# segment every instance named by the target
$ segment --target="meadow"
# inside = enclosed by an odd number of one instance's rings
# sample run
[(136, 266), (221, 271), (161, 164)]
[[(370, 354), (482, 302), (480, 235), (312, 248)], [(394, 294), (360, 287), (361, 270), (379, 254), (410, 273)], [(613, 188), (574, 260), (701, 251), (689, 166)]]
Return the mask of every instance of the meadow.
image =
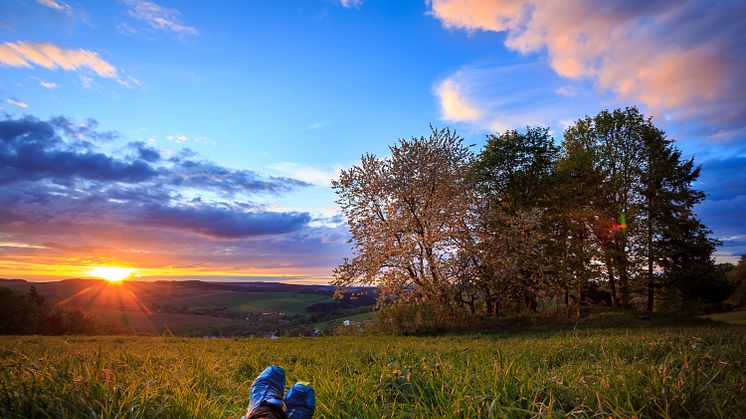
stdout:
[(288, 373), (288, 386), (296, 380), (308, 380), (315, 386), (318, 402), (316, 417), (531, 417), (535, 416), (676, 417), (742, 417), (746, 411), (746, 328), (713, 324), (682, 327), (584, 329), (490, 335), (471, 334), (424, 337), (372, 335), (266, 339), (213, 339), (172, 337), (0, 337), (0, 417), (240, 417), (245, 411), (249, 386), (254, 376), (271, 363), (283, 366)]

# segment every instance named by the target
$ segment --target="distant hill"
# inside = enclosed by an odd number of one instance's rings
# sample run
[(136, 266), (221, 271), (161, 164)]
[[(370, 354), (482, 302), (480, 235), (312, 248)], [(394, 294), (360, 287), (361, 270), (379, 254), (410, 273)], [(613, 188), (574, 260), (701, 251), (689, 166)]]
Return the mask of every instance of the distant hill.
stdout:
[(181, 281), (144, 281), (130, 280), (119, 283), (111, 283), (104, 280), (73, 278), (60, 281), (34, 282), (18, 279), (0, 279), (0, 287), (6, 287), (28, 292), (32, 286), (49, 301), (63, 307), (82, 310), (102, 320), (110, 321), (120, 319), (123, 324), (136, 332), (151, 333), (167, 328), (185, 331), (207, 328), (212, 325), (216, 328), (234, 327), (238, 330), (278, 330), (284, 327), (308, 325), (338, 317), (353, 315), (371, 309), (374, 302), (373, 290), (367, 290), (362, 298), (337, 300), (332, 299), (334, 287), (323, 285), (307, 285), (264, 282), (212, 282), (195, 280)]

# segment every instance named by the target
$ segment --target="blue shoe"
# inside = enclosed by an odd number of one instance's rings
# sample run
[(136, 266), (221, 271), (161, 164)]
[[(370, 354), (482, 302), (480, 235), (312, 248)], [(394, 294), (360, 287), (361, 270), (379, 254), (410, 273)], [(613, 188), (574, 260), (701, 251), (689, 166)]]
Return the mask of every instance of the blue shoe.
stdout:
[(270, 366), (263, 371), (254, 381), (250, 389), (250, 400), (247, 417), (259, 407), (265, 405), (270, 405), (282, 409), (283, 403), (283, 395), (285, 384), (285, 371), (280, 366)]
[(308, 383), (298, 382), (291, 387), (285, 397), (286, 415), (288, 419), (308, 419), (312, 418), (315, 408), (316, 403), (314, 390)]

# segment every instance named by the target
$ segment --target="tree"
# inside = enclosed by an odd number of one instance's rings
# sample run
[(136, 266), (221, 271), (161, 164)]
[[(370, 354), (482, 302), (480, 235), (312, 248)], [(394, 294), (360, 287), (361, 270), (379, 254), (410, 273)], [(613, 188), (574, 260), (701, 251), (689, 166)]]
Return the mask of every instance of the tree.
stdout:
[[(642, 129), (644, 169), (640, 181), (640, 195), (642, 199), (640, 207), (640, 220), (644, 227), (639, 232), (645, 247), (644, 253), (646, 261), (647, 310), (652, 313), (655, 299), (655, 290), (664, 284), (675, 285), (674, 276), (678, 276), (681, 282), (683, 270), (696, 271), (704, 269), (700, 274), (707, 276), (712, 274), (714, 265), (710, 259), (717, 242), (707, 238), (709, 231), (694, 215), (694, 206), (704, 200), (705, 194), (691, 186), (699, 177), (700, 167), (694, 165), (694, 159), (682, 160), (681, 153), (666, 136), (664, 132), (656, 128), (648, 121)], [(676, 266), (694, 253), (700, 254), (683, 266)]]
[(18, 291), (4, 287), (0, 287), (0, 334), (31, 334), (37, 329), (38, 309), (36, 305), (29, 296)]
[(475, 184), (479, 197), (479, 227), (482, 234), (481, 247), (483, 268), (480, 282), (484, 293), (486, 313), (497, 315), (500, 301), (508, 304), (519, 310), (536, 310), (537, 300), (549, 294), (552, 288), (552, 265), (549, 258), (552, 253), (547, 226), (552, 214), (548, 210), (552, 204), (553, 173), (559, 149), (555, 146), (547, 128), (527, 128), (526, 133), (510, 130), (500, 135), (489, 135), (485, 146), (475, 163)]
[(447, 129), (439, 130), (431, 128), (431, 136), (402, 140), (390, 149), (391, 157), (381, 159), (369, 154), (363, 156), (360, 165), (344, 170), (333, 184), (340, 205), (349, 225), (354, 256), (336, 268), (334, 283), (340, 293), (357, 284), (377, 284), (380, 288), (380, 305), (399, 301), (436, 304), (449, 311), (467, 304), (458, 286), (473, 276), (474, 259), (464, 246), (472, 240), (471, 229), (475, 222), (474, 199), (469, 184), (469, 171), (474, 155), (456, 133)]
[[(600, 186), (605, 176), (598, 164), (598, 151), (592, 137), (578, 134), (588, 131), (589, 120), (581, 120), (573, 127), (568, 128), (562, 146), (562, 153), (556, 168), (556, 187), (554, 191), (554, 211), (555, 215), (553, 237), (557, 251), (554, 261), (558, 278), (562, 283), (567, 297), (572, 294), (576, 320), (580, 317), (583, 291), (590, 280), (598, 276), (598, 264), (592, 263), (603, 255), (606, 263), (613, 302), (616, 298), (613, 271), (608, 253), (604, 254), (601, 250), (609, 239), (609, 227), (603, 215), (607, 206)], [(566, 298), (569, 310), (570, 298)]]
[(728, 274), (728, 279), (735, 288), (735, 290), (728, 300), (728, 304), (735, 306), (746, 306), (746, 255), (741, 255), (738, 263)]
[[(596, 187), (598, 194), (594, 202), (594, 208), (599, 222), (595, 224), (595, 234), (603, 252), (612, 295), (615, 303), (622, 307), (626, 307), (629, 301), (630, 277), (635, 266), (634, 258), (638, 255), (638, 243), (631, 239), (636, 238), (638, 226), (635, 219), (639, 211), (640, 201), (637, 189), (642, 175), (642, 154), (644, 149), (643, 134), (653, 125), (635, 107), (608, 111), (603, 111), (593, 117), (587, 117), (578, 121), (565, 131), (565, 141), (584, 140), (594, 151), (593, 169), (604, 176)], [(624, 223), (622, 228), (613, 228)], [(616, 289), (618, 277), (619, 293)], [(616, 222), (623, 219), (626, 223)]]

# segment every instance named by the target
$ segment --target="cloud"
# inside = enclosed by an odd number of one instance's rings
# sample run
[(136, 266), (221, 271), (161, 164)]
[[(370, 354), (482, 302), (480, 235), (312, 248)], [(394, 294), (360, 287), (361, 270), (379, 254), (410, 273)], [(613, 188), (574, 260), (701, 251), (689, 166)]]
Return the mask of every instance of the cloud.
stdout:
[(189, 206), (173, 207), (158, 205), (150, 205), (139, 209), (132, 218), (135, 222), (148, 224), (164, 228), (171, 228), (184, 229), (219, 238), (236, 238), (287, 233), (299, 230), (306, 226), (311, 219), (309, 213), (286, 213), (259, 211), (246, 212), (236, 208), (224, 208), (213, 206), (187, 207)]
[(273, 171), (307, 183), (319, 186), (331, 186), (331, 181), (337, 178), (342, 169), (341, 165), (330, 168), (321, 168), (289, 162), (281, 162), (265, 166), (269, 169)]
[(702, 216), (709, 228), (713, 229), (717, 237), (723, 240), (723, 246), (718, 249), (719, 259), (725, 259), (721, 256), (746, 254), (746, 221), (743, 210), (746, 206), (746, 158), (742, 155), (734, 155), (707, 160), (702, 163), (701, 175), (695, 187), (702, 189), (707, 195), (707, 199), (697, 207), (697, 213)]
[(501, 60), (486, 60), (478, 63), (466, 65), (449, 75), (443, 82), (439, 83), (435, 94), (446, 92), (437, 96), (441, 105), (441, 117), (446, 121), (462, 123), (475, 133), (484, 131), (501, 132), (510, 129), (522, 129), (528, 126), (543, 126), (558, 130), (564, 129), (563, 121), (572, 120), (600, 106), (587, 95), (581, 94), (580, 88), (572, 87), (577, 90), (576, 96), (558, 95), (556, 87), (561, 80), (539, 60), (518, 63)]
[(318, 121), (308, 125), (306, 128), (309, 129), (319, 129), (328, 126), (328, 123)]
[(106, 155), (67, 145), (56, 133), (52, 124), (27, 117), (19, 120), (0, 120), (0, 137), (3, 141), (0, 150), (0, 167), (3, 171), (0, 175), (0, 185), (22, 181), (45, 179), (56, 181), (64, 181), (74, 178), (90, 180), (99, 180), (129, 182), (137, 182), (157, 176), (157, 170), (140, 159), (131, 162), (119, 160)]
[(746, 72), (746, 56), (743, 52), (743, 35), (746, 31), (746, 2), (700, 0), (682, 1), (613, 1), (600, 4), (592, 0), (547, 1), (541, 0), (511, 0), (507, 1), (475, 0), (431, 0), (432, 13), (446, 28), (479, 31), (506, 32), (505, 46), (525, 54), (532, 53), (546, 54), (552, 69), (562, 77), (573, 79), (591, 79), (599, 90), (612, 92), (620, 99), (643, 103), (655, 112), (667, 112), (682, 118), (694, 115), (712, 122), (742, 124), (746, 122), (746, 84), (742, 75)]
[[(144, 22), (153, 30), (160, 30), (172, 32), (180, 36), (191, 35), (196, 35), (198, 32), (196, 28), (182, 23), (178, 17), (180, 12), (174, 9), (166, 8), (149, 1), (141, 0), (125, 0), (125, 3), (129, 6), (128, 15)], [(136, 34), (136, 30), (128, 25), (121, 27), (127, 32)]]
[(250, 191), (256, 193), (277, 193), (289, 190), (310, 185), (302, 179), (297, 179), (289, 177), (275, 177), (263, 178), (253, 171), (245, 169), (241, 170), (229, 169), (207, 162), (188, 159), (176, 159), (177, 163), (171, 168), (172, 182), (177, 185), (205, 189), (216, 190), (228, 193), (234, 193), (244, 191)]
[[(746, 156), (730, 156), (707, 160), (702, 163), (701, 177), (697, 184), (707, 193), (709, 199), (716, 201), (742, 196), (746, 197)], [(746, 219), (743, 224), (746, 232)]]
[(27, 109), (28, 107), (29, 106), (25, 103), (15, 98), (8, 98), (7, 101), (10, 104), (14, 105), (23, 109)]
[(359, 7), (363, 4), (363, 0), (339, 0), (340, 5), (346, 8), (355, 8)]
[(55, 89), (59, 86), (56, 83), (42, 80), (42, 81), (39, 82), (40, 86), (41, 86), (47, 89)]
[(188, 141), (188, 137), (186, 135), (180, 134), (176, 134), (178, 135), (169, 135), (165, 137), (167, 140), (176, 142), (178, 144), (184, 143), (184, 142)]
[(575, 86), (569, 85), (565, 85), (556, 89), (555, 92), (556, 93), (561, 96), (570, 97), (576, 96), (578, 94), (578, 90)]
[(68, 13), (72, 10), (70, 6), (64, 2), (53, 0), (37, 0), (37, 3), (55, 10), (60, 11), (68, 12)]
[(93, 119), (77, 125), (64, 116), (45, 121), (28, 116), (23, 118), (0, 120), (0, 209), (0, 224), (50, 224), (59, 226), (89, 224), (125, 226), (136, 225), (154, 229), (168, 229), (221, 238), (236, 238), (289, 233), (304, 228), (312, 221), (309, 213), (268, 211), (246, 200), (259, 193), (276, 194), (309, 185), (302, 181), (286, 177), (262, 176), (250, 170), (235, 170), (197, 159), (197, 154), (187, 151), (165, 159), (158, 150), (143, 142), (130, 142), (118, 157), (96, 150), (99, 139), (112, 137), (110, 133), (96, 131), (97, 124)]
[(7, 42), (0, 44), (0, 63), (13, 67), (30, 67), (34, 64), (50, 69), (61, 68), (68, 71), (88, 68), (100, 76), (113, 79), (117, 79), (117, 70), (113, 65), (102, 59), (94, 52), (83, 49), (76, 50), (64, 48), (51, 43), (22, 42), (17, 43)]
[(461, 88), (454, 79), (449, 78), (440, 82), (435, 89), (436, 95), (438, 96), (441, 109), (441, 116), (444, 120), (462, 122), (476, 121), (482, 117), (482, 111), (471, 104), (463, 96), (461, 92)]
[[(31, 68), (34, 64), (49, 69), (63, 69), (67, 71), (76, 71), (85, 70), (90, 71), (98, 76), (111, 79), (126, 87), (139, 86), (141, 82), (120, 69), (99, 57), (97, 53), (84, 49), (69, 49), (47, 42), (21, 42), (6, 42), (0, 45), (0, 65), (14, 67)], [(93, 79), (85, 74), (80, 74), (81, 80), (84, 86), (88, 88), (93, 85)]]

